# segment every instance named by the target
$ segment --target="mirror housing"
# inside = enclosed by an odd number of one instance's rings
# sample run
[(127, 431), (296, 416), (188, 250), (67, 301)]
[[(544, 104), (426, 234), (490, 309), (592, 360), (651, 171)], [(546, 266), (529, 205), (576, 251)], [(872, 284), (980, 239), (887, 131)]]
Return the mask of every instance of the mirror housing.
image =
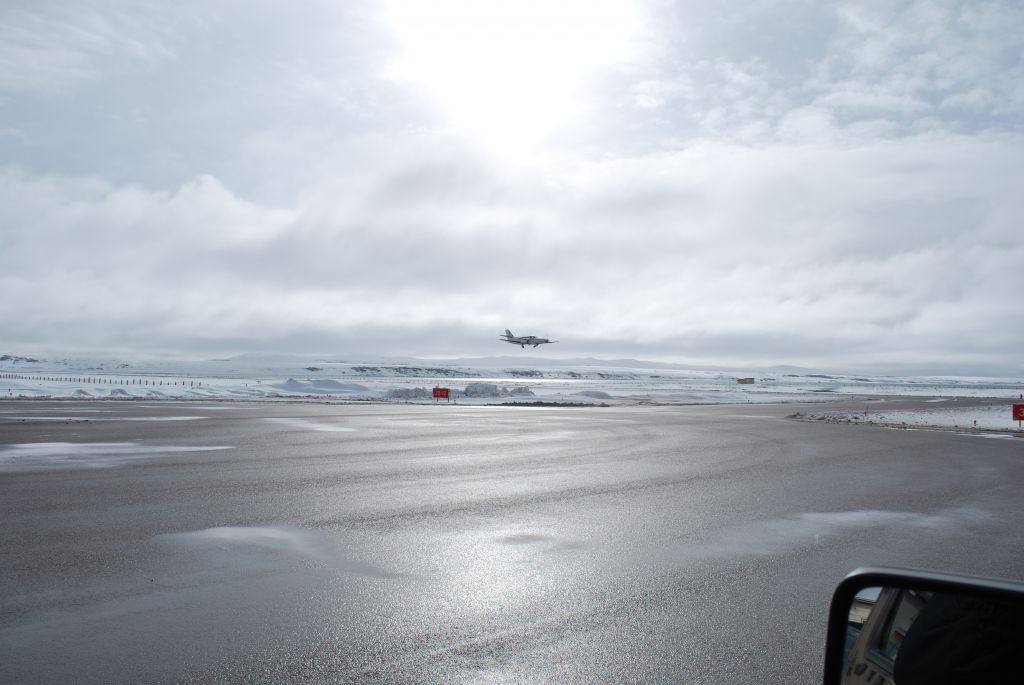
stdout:
[[(934, 670), (951, 671), (948, 666), (937, 661), (958, 659), (957, 672), (948, 682), (973, 682), (970, 669), (979, 664), (990, 669), (994, 654), (998, 662), (1011, 656), (1019, 661), (1019, 655), (1024, 648), (1024, 584), (1003, 580), (907, 569), (877, 567), (856, 569), (841, 581), (834, 592), (829, 610), (823, 680), (825, 685), (868, 682), (878, 685), (892, 684), (895, 659), (903, 638), (934, 597), (939, 599), (929, 611), (942, 611), (940, 623), (931, 623), (929, 637), (915, 640), (942, 658), (927, 661), (932, 671), (921, 681), (939, 683)], [(857, 660), (861, 643), (870, 636), (861, 636), (862, 629), (879, 631), (878, 622), (884, 620), (891, 631), (891, 652), (886, 654), (884, 648), (873, 650), (876, 661), (870, 664)], [(984, 614), (985, 629), (1001, 638), (997, 641), (976, 639), (979, 606)], [(936, 637), (935, 628), (960, 633)], [(870, 617), (877, 611), (890, 613), (872, 621)], [(896, 627), (898, 610), (903, 624)], [(910, 667), (901, 662), (905, 675)], [(956, 645), (953, 649), (945, 648), (945, 644)], [(904, 677), (900, 683), (913, 679)]]

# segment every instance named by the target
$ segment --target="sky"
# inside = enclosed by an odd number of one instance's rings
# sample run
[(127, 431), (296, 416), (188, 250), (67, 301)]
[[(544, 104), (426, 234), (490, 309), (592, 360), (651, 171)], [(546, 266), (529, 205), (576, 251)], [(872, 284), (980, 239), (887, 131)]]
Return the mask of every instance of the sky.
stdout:
[(768, 366), (786, 364), (867, 372), (1024, 376), (1024, 6), (1017, 2), (681, 2), (433, 0), (429, 2), (89, 1), (6, 0), (0, 14), (0, 353), (158, 355), (192, 358), (263, 352), (323, 354), (352, 358), (397, 355), (450, 358), (518, 352), (496, 338), (505, 328), (560, 340), (537, 351), (547, 356), (652, 359), (699, 365)]

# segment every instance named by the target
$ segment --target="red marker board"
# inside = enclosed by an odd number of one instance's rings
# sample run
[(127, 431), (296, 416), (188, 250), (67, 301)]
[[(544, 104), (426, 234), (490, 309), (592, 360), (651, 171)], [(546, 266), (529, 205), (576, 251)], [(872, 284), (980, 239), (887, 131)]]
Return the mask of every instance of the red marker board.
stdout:
[(1013, 404), (1013, 420), (1024, 421), (1024, 404)]
[(433, 397), (438, 398), (449, 399), (449, 388), (434, 387), (433, 392)]

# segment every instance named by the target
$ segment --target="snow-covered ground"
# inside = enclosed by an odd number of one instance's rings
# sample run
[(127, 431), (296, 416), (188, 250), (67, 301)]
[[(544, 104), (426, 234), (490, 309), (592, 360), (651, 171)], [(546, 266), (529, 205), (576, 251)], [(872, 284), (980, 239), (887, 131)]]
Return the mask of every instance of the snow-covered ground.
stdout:
[[(914, 396), (943, 398), (966, 397), (1017, 399), (1024, 390), (1024, 379), (937, 377), (876, 377), (829, 374), (790, 369), (772, 371), (686, 369), (672, 365), (634, 361), (548, 360), (533, 358), (503, 358), (449, 362), (413, 360), (373, 363), (281, 356), (243, 356), (231, 359), (190, 362), (155, 360), (130, 362), (88, 359), (47, 359), (0, 355), (0, 396), (11, 398), (257, 400), (305, 398), (358, 401), (409, 401), (432, 402), (433, 387), (449, 387), (453, 399), (460, 402), (565, 402), (627, 404), (662, 403), (727, 403), (807, 401), (852, 397)], [(738, 383), (739, 378), (754, 379), (750, 384)]]
[(911, 408), (887, 406), (885, 402), (866, 404), (863, 410), (824, 409), (820, 411), (799, 412), (792, 417), (804, 420), (824, 422), (883, 426), (910, 429), (921, 428), (954, 430), (982, 434), (1020, 432), (1018, 422), (1012, 420), (1012, 400), (959, 402), (952, 398), (934, 398)]

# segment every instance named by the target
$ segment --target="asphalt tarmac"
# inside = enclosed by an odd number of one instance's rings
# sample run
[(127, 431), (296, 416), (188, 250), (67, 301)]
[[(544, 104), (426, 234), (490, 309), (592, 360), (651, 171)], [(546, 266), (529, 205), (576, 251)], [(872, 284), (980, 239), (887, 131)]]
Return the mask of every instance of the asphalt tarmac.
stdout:
[(820, 683), (827, 606), (833, 586), (855, 566), (880, 563), (1024, 579), (1024, 439), (804, 422), (786, 419), (803, 405), (545, 408), (291, 403), (52, 402), (0, 402), (0, 682), (619, 683)]

